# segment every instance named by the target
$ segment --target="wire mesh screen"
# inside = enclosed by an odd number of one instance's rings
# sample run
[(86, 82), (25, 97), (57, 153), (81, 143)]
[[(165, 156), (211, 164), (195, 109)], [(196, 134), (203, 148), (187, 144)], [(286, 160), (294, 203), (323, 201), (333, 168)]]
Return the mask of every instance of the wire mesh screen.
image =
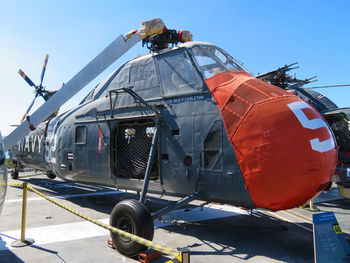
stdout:
[(330, 124), (333, 131), (335, 135), (337, 140), (338, 146), (340, 146), (340, 150), (345, 151), (350, 151), (350, 125), (347, 120), (343, 117), (340, 119), (331, 120), (327, 119), (327, 120)]
[[(116, 153), (115, 156), (115, 169), (117, 176), (142, 179), (145, 175), (148, 159), (155, 130), (155, 122), (148, 120), (147, 120), (119, 123), (115, 136)], [(158, 151), (156, 151), (156, 156), (152, 165), (151, 178), (154, 180), (158, 178), (158, 163), (157, 161)]]

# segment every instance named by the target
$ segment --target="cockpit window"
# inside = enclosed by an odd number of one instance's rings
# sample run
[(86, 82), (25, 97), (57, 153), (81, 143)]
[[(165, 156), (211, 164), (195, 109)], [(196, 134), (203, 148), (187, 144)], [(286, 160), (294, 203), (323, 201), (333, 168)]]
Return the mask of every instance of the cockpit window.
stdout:
[(190, 93), (197, 90), (201, 90), (203, 86), (202, 80), (201, 79), (191, 60), (187, 54), (184, 49), (179, 49), (174, 51), (170, 52), (157, 56), (157, 60), (158, 64), (161, 82), (165, 96), (178, 95), (180, 91), (180, 93)]
[(203, 75), (206, 79), (211, 77), (221, 72), (226, 71), (244, 71), (244, 69), (235, 62), (233, 58), (223, 51), (214, 46), (204, 45), (199, 45), (191, 48), (191, 52), (196, 60), (201, 71)]

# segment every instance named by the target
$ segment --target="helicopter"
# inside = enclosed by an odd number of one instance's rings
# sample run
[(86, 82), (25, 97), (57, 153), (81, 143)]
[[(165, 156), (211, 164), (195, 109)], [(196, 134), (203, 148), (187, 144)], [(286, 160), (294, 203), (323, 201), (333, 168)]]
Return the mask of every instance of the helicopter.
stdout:
[(318, 92), (314, 91), (314, 89), (325, 88), (348, 87), (350, 86), (350, 84), (334, 85), (322, 86), (304, 87), (304, 85), (317, 81), (316, 76), (304, 79), (300, 79), (286, 73), (299, 67), (297, 62), (291, 64), (280, 67), (278, 69), (256, 76), (257, 78), (279, 87), (290, 92), (306, 101), (322, 114), (323, 117), (331, 128), (335, 136), (338, 147), (338, 159), (337, 168), (333, 177), (333, 181), (337, 184), (338, 192), (340, 196), (346, 199), (350, 199), (350, 108), (340, 108), (332, 101), (329, 98)]
[[(25, 112), (23, 116), (20, 121), (21, 123), (27, 118), (30, 122), (30, 118), (28, 115), (38, 97), (42, 97), (46, 102), (56, 91), (50, 91), (45, 89), (43, 85), (43, 81), (48, 61), (48, 54), (46, 54), (42, 71), (40, 79), (40, 83), (39, 85), (35, 85), (33, 81), (24, 73), (22, 69), (19, 69), (19, 73), (20, 75), (29, 85), (30, 86), (35, 88), (35, 94), (34, 98)], [(18, 161), (14, 160), (13, 161), (15, 165), (15, 169), (11, 171), (11, 178), (14, 179), (18, 179), (18, 174), (20, 170), (25, 166), (23, 164), (27, 164), (30, 168), (31, 164), (30, 164), (25, 163), (21, 164), (21, 162), (16, 162)], [(49, 116), (46, 120), (52, 119), (53, 117), (57, 116), (59, 108), (56, 111)], [(47, 173), (48, 178), (53, 179), (57, 176), (52, 175), (54, 174)], [(16, 127), (19, 125), (11, 125)], [(25, 157), (24, 160), (26, 159)]]
[(6, 161), (5, 154), (1, 132), (0, 133), (0, 214), (1, 214), (3, 207), (5, 199), (7, 188), (7, 171), (5, 161)]
[[(304, 203), (324, 190), (331, 181), (336, 166), (337, 156), (336, 143), (332, 131), (319, 112), (302, 99), (278, 87), (257, 79), (224, 50), (210, 43), (194, 41), (189, 31), (167, 29), (160, 18), (142, 23), (141, 29), (129, 32), (125, 37), (121, 35), (23, 122), (4, 140), (5, 150), (10, 150), (11, 158), (33, 168), (64, 179), (136, 191), (139, 195), (139, 200), (128, 199), (117, 203), (110, 214), (110, 225), (150, 240), (153, 240), (154, 226), (153, 221), (195, 200), (228, 204), (251, 209), (262, 208), (274, 211), (292, 208)], [(151, 52), (126, 62), (92, 90), (79, 105), (53, 118), (45, 119), (119, 57), (140, 40)], [(145, 205), (147, 193), (176, 196), (178, 201), (151, 214)], [(120, 253), (131, 257), (136, 255), (146, 247), (111, 232), (113, 242)]]

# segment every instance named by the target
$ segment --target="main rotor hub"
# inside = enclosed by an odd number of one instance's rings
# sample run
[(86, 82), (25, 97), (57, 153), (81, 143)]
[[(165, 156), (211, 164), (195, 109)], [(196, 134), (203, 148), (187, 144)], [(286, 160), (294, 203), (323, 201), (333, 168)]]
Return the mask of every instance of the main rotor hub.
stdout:
[(179, 41), (179, 35), (177, 31), (175, 30), (168, 30), (160, 34), (155, 34), (148, 36), (142, 40), (142, 46), (146, 46), (152, 52), (164, 49), (169, 47), (169, 44), (172, 44), (172, 46), (177, 45)]
[(192, 35), (189, 31), (181, 30), (178, 31), (174, 30), (167, 29), (165, 28), (164, 32), (160, 34), (155, 34), (145, 37), (142, 41), (142, 46), (146, 46), (151, 52), (158, 51), (169, 47), (169, 44), (173, 45), (172, 46), (176, 45), (180, 42), (184, 43), (185, 42), (192, 41)]

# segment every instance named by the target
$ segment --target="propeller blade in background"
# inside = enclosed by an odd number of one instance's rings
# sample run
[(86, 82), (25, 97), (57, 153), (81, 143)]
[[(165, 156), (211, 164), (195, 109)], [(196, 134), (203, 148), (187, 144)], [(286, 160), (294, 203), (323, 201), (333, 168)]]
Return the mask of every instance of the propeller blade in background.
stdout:
[(19, 68), (19, 73), (26, 82), (31, 86), (35, 87), (35, 85), (24, 72), (20, 69)]
[(45, 58), (43, 67), (41, 75), (41, 79), (39, 87), (41, 88), (42, 86), (44, 76), (48, 60), (48, 55), (47, 53)]
[(28, 114), (30, 110), (34, 104), (35, 101), (38, 95), (39, 94), (36, 94), (33, 100), (26, 111), (22, 118), (20, 122), (22, 123)]
[(138, 42), (141, 40), (137, 33), (130, 38), (126, 42), (122, 34), (117, 38), (70, 80), (30, 116), (30, 123), (26, 120), (4, 139), (4, 147), (6, 151), (16, 144), (21, 139), (30, 132), (29, 124), (30, 125), (36, 126), (56, 110), (59, 108), (79, 91), (119, 58)]

